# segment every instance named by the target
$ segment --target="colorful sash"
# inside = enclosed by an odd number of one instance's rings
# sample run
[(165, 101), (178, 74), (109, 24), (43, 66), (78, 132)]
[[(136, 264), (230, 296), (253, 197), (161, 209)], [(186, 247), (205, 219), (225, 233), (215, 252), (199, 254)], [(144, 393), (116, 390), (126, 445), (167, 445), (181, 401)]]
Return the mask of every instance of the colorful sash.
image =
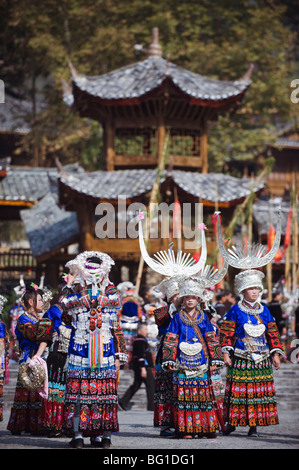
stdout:
[(89, 362), (89, 367), (92, 369), (96, 368), (101, 366), (103, 362), (103, 344), (102, 329), (100, 329), (96, 328), (95, 330), (89, 333), (89, 348), (88, 352)]

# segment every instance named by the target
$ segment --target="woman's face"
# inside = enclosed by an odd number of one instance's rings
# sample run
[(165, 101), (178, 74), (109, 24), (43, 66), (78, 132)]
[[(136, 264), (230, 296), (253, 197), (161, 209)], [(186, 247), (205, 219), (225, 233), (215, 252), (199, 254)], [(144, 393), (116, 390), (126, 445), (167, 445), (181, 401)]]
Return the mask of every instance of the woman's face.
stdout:
[(178, 293), (174, 295), (170, 298), (170, 302), (175, 304), (176, 306), (178, 302), (178, 299), (179, 293)]
[(247, 289), (246, 289), (243, 291), (244, 299), (249, 302), (253, 302), (257, 301), (258, 297), (259, 297), (260, 291), (258, 287), (251, 287)]
[(183, 300), (183, 304), (187, 309), (191, 310), (196, 307), (197, 304), (199, 299), (198, 298), (198, 297), (190, 295), (186, 295)]
[(42, 310), (44, 303), (41, 295), (39, 294), (37, 295), (36, 308), (36, 312), (40, 312)]

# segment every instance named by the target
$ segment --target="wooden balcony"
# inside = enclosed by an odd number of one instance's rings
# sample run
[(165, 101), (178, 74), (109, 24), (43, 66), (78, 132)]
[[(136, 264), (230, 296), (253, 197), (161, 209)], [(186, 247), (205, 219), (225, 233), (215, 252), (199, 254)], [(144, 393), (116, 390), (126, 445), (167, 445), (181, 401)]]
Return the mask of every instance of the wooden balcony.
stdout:
[[(139, 261), (141, 255), (138, 237), (137, 239), (123, 238), (124, 239), (118, 238), (113, 239), (107, 238), (101, 239), (93, 237), (91, 234), (87, 233), (85, 239), (85, 243), (84, 250), (107, 252), (115, 261)], [(151, 255), (161, 250), (168, 250), (169, 239), (150, 239), (147, 245), (148, 253)], [(197, 251), (195, 248), (188, 249), (185, 244), (193, 240), (181, 240), (181, 251), (188, 253), (193, 253), (200, 251), (200, 247)], [(212, 254), (216, 248), (215, 242), (211, 241), (207, 241), (207, 248), (208, 254)], [(175, 239), (174, 246), (174, 252), (178, 250), (177, 242)]]
[(30, 249), (4, 247), (0, 247), (0, 271), (16, 271), (23, 272), (21, 271), (36, 270), (36, 261), (32, 254)]

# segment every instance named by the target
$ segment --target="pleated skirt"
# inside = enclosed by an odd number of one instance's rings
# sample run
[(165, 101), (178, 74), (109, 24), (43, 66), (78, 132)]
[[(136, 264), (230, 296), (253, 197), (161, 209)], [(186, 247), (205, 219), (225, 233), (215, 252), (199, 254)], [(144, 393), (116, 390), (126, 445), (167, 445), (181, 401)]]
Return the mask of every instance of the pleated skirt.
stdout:
[(210, 383), (206, 374), (202, 376), (189, 378), (183, 373), (175, 372), (173, 375), (173, 398), (172, 411), (174, 427), (179, 435), (182, 434), (201, 435), (214, 433), (218, 428), (218, 419), (214, 408)]
[(64, 432), (68, 435), (73, 435), (74, 431), (78, 432), (82, 432), (84, 436), (100, 435), (105, 431), (118, 432), (119, 428), (118, 421), (117, 373), (115, 368), (107, 368), (93, 369), (70, 366), (67, 372), (66, 385), (66, 390), (64, 406)]
[(272, 365), (270, 359), (266, 359), (259, 363), (255, 363), (254, 361), (236, 357), (232, 366), (228, 367), (224, 403), (224, 414), (227, 422), (233, 426), (264, 426), (279, 424), (275, 392)]

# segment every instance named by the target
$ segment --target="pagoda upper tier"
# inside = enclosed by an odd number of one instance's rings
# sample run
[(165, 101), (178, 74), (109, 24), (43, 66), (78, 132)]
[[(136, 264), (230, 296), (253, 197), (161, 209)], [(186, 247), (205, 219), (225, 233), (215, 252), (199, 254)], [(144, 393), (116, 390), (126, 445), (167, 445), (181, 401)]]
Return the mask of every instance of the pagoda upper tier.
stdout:
[(153, 119), (163, 117), (165, 125), (171, 125), (179, 119), (184, 121), (189, 128), (191, 124), (202, 125), (208, 120), (215, 120), (220, 113), (234, 111), (241, 101), (250, 84), (251, 67), (241, 79), (234, 81), (226, 81), (209, 78), (182, 68), (168, 60), (163, 59), (161, 50), (153, 40), (146, 59), (99, 76), (88, 76), (81, 74), (70, 63), (70, 68), (72, 76), (72, 89), (65, 87), (64, 96), (65, 102), (73, 107), (83, 117), (88, 117), (104, 123), (107, 119), (124, 119), (127, 125), (127, 119), (141, 119), (150, 125)]

